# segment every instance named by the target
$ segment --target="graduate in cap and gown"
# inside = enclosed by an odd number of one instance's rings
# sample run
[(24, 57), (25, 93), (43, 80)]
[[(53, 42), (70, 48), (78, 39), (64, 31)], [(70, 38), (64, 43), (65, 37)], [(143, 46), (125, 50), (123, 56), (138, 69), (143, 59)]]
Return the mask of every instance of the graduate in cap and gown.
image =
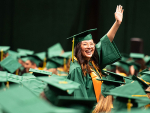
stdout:
[(32, 55), (28, 55), (28, 60), (26, 60), (25, 64), (26, 72), (28, 73), (30, 68), (42, 70), (44, 69), (44, 65), (43, 67), (45, 61), (44, 61), (46, 57), (46, 52), (39, 52), (41, 53), (37, 53)]
[(34, 51), (25, 49), (18, 48), (17, 50), (18, 54), (18, 62), (23, 65), (22, 66), (26, 65), (24, 64), (25, 62), (24, 58), (28, 55), (33, 55), (34, 53)]
[[(19, 75), (23, 75), (24, 73), (28, 72), (26, 68), (25, 69), (26, 63), (25, 63), (28, 59), (28, 55), (33, 55), (34, 53), (34, 51), (32, 50), (24, 49), (18, 48), (17, 51), (17, 56), (18, 62), (22, 65), (19, 70)], [(11, 53), (12, 53), (12, 52), (11, 51)]]
[(70, 67), (70, 63), (72, 52), (70, 51), (66, 52), (65, 52), (61, 55), (60, 55), (50, 58), (47, 59), (46, 69), (45, 70), (52, 72), (54, 72), (52, 73), (60, 76), (67, 76), (68, 74), (69, 69)]
[(146, 67), (145, 61), (144, 60), (144, 56), (146, 56), (142, 53), (130, 53), (130, 57), (134, 60), (136, 60), (134, 61), (140, 65), (140, 71), (139, 72), (145, 69)]
[[(122, 21), (123, 17), (123, 10), (121, 5), (120, 5), (116, 7), (115, 17), (116, 21), (106, 35), (103, 36), (97, 44), (95, 44), (90, 33), (97, 29), (91, 29), (78, 34), (71, 37), (69, 38), (73, 38), (73, 46), (72, 50), (74, 50), (72, 54), (72, 61), (70, 65), (70, 68), (68, 78), (69, 79), (79, 83), (81, 85), (80, 86), (79, 90), (76, 90), (73, 95), (75, 97), (80, 97), (87, 98), (94, 97), (97, 102), (99, 101), (99, 97), (101, 92), (101, 86), (102, 82), (95, 79), (98, 78), (96, 77), (101, 78), (102, 76), (101, 71), (105, 66), (113, 63), (117, 61), (121, 58), (121, 55), (118, 50), (113, 40), (118, 29)], [(75, 49), (74, 47), (75, 45)]]
[(68, 74), (69, 69), (70, 65), (70, 60), (72, 53), (71, 51), (67, 52), (64, 52), (64, 51), (60, 43), (56, 43), (56, 44), (48, 48), (47, 55), (46, 66), (45, 70), (52, 72), (54, 72), (52, 73), (60, 76), (67, 76)]
[[(11, 48), (8, 46), (0, 46), (0, 61), (1, 61), (7, 57), (8, 55), (8, 50)], [(0, 65), (0, 71), (3, 71), (3, 69)]]

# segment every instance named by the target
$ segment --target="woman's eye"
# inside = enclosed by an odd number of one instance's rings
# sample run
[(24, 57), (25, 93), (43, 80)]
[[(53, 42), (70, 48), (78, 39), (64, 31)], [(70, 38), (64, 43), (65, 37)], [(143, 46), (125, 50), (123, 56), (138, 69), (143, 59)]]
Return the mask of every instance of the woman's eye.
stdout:
[(94, 43), (91, 43), (91, 45), (94, 45)]
[(88, 44), (84, 44), (82, 45), (86, 45)]

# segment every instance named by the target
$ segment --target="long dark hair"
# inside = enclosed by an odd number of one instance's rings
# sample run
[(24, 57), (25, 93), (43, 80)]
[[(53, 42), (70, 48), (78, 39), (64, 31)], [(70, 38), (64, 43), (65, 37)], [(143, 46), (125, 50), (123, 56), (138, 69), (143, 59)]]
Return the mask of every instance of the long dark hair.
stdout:
[(113, 101), (113, 96), (111, 95), (107, 95), (109, 96), (105, 97), (101, 94), (100, 93), (100, 98), (98, 103), (96, 104), (95, 108), (92, 113), (98, 113), (103, 112), (101, 113), (106, 113), (110, 112), (112, 107)]
[(140, 64), (142, 70), (144, 70), (146, 67), (144, 59), (137, 59), (135, 62), (139, 64)]
[[(91, 66), (89, 65), (89, 61), (85, 60), (83, 56), (82, 57), (81, 48), (81, 42), (80, 42), (75, 46), (74, 50), (75, 56), (77, 59), (79, 64), (80, 64), (82, 71), (85, 77), (88, 72), (89, 75), (92, 71), (90, 69)], [(90, 60), (90, 61), (94, 61), (95, 64), (99, 71), (100, 71), (99, 60), (98, 51), (97, 53), (96, 47), (94, 53), (92, 56)]]

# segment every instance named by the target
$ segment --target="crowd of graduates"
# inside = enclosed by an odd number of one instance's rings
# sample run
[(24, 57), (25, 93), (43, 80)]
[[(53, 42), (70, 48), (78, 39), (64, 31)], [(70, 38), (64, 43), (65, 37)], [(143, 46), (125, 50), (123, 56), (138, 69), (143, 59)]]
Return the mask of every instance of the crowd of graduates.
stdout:
[(25, 49), (18, 48), (16, 51), (12, 51), (9, 46), (0, 46), (0, 113), (106, 113), (139, 113), (137, 112), (149, 113), (150, 111), (150, 56), (144, 54), (140, 52), (131, 51), (130, 54), (123, 54), (121, 55), (118, 49), (113, 40), (118, 29), (122, 21), (123, 17), (123, 10), (121, 5), (116, 7), (115, 17), (116, 21), (110, 29), (107, 34), (104, 35), (96, 45), (92, 39), (91, 32), (98, 29), (90, 29), (68, 38), (74, 39), (72, 41), (72, 51), (67, 52), (63, 50), (60, 43), (55, 44), (43, 52), (38, 53), (34, 53), (34, 51)]
[(149, 108), (150, 106), (150, 73), (149, 69), (150, 63), (150, 57), (145, 55), (141, 53), (137, 53), (123, 54), (121, 60), (114, 63), (105, 67), (102, 72), (103, 76), (104, 77), (96, 79), (104, 82), (102, 82), (100, 98), (98, 104), (94, 98), (83, 99), (85, 98), (74, 98), (71, 96), (73, 92), (79, 88), (80, 84), (71, 80), (67, 79), (69, 69), (71, 60), (72, 52), (65, 52), (59, 43), (58, 43), (48, 48), (46, 52), (34, 53), (34, 51), (23, 49), (17, 49), (17, 51), (11, 51), (9, 46), (0, 46), (0, 53), (1, 57), (0, 68), (0, 109), (2, 113), (8, 112), (15, 113), (24, 113), (28, 112), (32, 113), (34, 112), (39, 113), (52, 112), (60, 112), (71, 113), (84, 112), (86, 113), (91, 112), (95, 113), (104, 112), (116, 112), (120, 113), (133, 112), (142, 112), (146, 113), (150, 112)]

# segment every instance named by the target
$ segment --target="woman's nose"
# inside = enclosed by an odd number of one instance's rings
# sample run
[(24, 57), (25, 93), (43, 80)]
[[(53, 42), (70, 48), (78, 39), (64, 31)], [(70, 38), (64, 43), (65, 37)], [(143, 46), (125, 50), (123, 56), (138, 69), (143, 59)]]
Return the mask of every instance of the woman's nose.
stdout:
[(86, 46), (89, 48), (91, 48), (91, 45), (89, 44)]

